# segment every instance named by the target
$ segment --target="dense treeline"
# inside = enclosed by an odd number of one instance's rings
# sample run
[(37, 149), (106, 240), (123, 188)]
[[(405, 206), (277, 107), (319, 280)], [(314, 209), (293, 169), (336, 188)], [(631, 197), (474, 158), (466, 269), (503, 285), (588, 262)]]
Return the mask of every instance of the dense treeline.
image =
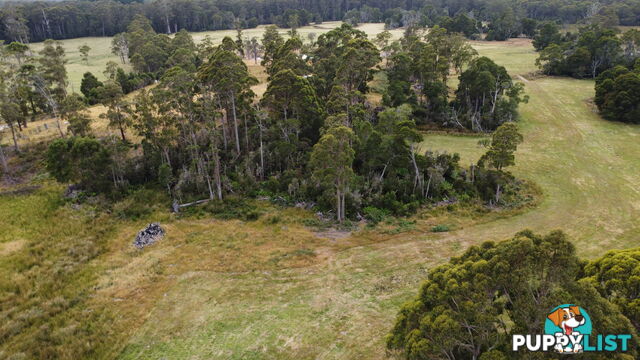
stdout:
[[(554, 355), (538, 353), (513, 353), (511, 334), (544, 334), (544, 320), (551, 309), (561, 304), (576, 304), (585, 308), (591, 317), (593, 329), (591, 334), (632, 334), (627, 353), (613, 352), (605, 356), (611, 359), (637, 358), (638, 338), (637, 272), (640, 268), (638, 250), (613, 251), (593, 262), (582, 261), (577, 257), (575, 247), (561, 231), (555, 231), (543, 236), (524, 230), (510, 240), (498, 243), (490, 242), (469, 248), (462, 256), (452, 258), (448, 263), (431, 270), (417, 297), (403, 306), (392, 331), (387, 338), (388, 348), (401, 351), (406, 359), (485, 359), (546, 358)], [(580, 355), (588, 359), (601, 359), (603, 355), (585, 353)]]
[[(595, 18), (605, 18), (616, 25), (638, 25), (640, 17), (640, 1), (634, 0), (594, 2), (578, 0), (564, 0), (551, 2), (530, 0), (517, 2), (505, 0), (458, 1), (428, 0), (352, 0), (348, 1), (328, 0), (170, 0), (157, 0), (145, 2), (102, 0), (101, 1), (11, 2), (5, 3), (0, 10), (0, 39), (7, 41), (41, 41), (49, 38), (62, 39), (86, 36), (111, 36), (125, 31), (130, 21), (137, 15), (143, 15), (150, 19), (154, 30), (163, 33), (173, 33), (183, 29), (194, 31), (229, 29), (240, 27), (254, 27), (260, 24), (276, 24), (283, 27), (293, 27), (330, 20), (346, 20), (350, 22), (385, 22), (390, 28), (417, 25), (434, 25), (463, 27), (465, 33), (469, 33), (471, 25), (477, 28), (472, 33), (487, 33), (487, 39), (503, 40), (508, 37), (529, 34), (534, 20), (553, 20), (565, 23), (576, 23)], [(487, 28), (483, 28), (481, 21), (490, 23)], [(457, 17), (464, 14), (468, 19)]]
[(578, 33), (567, 33), (561, 36), (557, 25), (550, 23), (544, 25), (534, 39), (533, 45), (540, 53), (537, 63), (544, 73), (552, 75), (564, 75), (579, 78), (594, 78), (603, 72), (617, 65), (632, 66), (640, 55), (640, 32), (634, 29), (629, 30), (622, 34), (616, 29), (603, 26), (599, 24), (594, 24), (580, 28)]
[[(267, 28), (261, 41), (243, 38), (240, 30), (236, 40), (226, 37), (219, 46), (206, 39), (197, 46), (185, 30), (172, 37), (156, 33), (148, 20), (139, 15), (129, 26), (127, 32), (113, 39), (113, 51), (132, 63), (136, 73), (127, 75), (114, 62), (107, 65), (107, 81), (101, 82), (88, 72), (81, 83), (84, 97), (67, 93), (64, 49), (50, 39), (38, 58), (29, 56), (27, 47), (16, 42), (4, 47), (5, 52), (15, 55), (9, 64), (1, 103), (10, 110), (1, 115), (12, 130), (19, 131), (28, 116), (45, 111), (69, 123), (69, 131), (49, 147), (48, 171), (59, 181), (77, 183), (90, 192), (118, 196), (137, 186), (160, 185), (178, 204), (202, 199), (221, 200), (231, 195), (252, 196), (265, 195), (316, 203), (321, 209), (332, 209), (339, 221), (359, 215), (409, 214), (423, 204), (445, 200), (476, 201), (501, 206), (521, 205), (523, 184), (504, 170), (514, 163), (514, 153), (522, 138), (513, 122), (523, 86), (514, 84), (505, 69), (487, 58), (478, 58), (462, 37), (437, 28), (428, 33), (416, 28), (399, 41), (389, 43), (388, 33), (381, 34), (373, 44), (364, 33), (346, 24), (304, 44), (294, 29), (287, 41), (272, 27)], [(463, 168), (457, 155), (420, 152), (422, 137), (416, 125), (430, 123), (439, 126), (455, 126), (479, 131), (496, 130), (479, 163)], [(86, 104), (100, 102), (108, 109), (103, 116), (118, 136), (95, 138), (85, 111)], [(383, 107), (375, 107), (366, 99), (375, 71), (388, 72), (390, 80)], [(251, 89), (258, 82), (249, 72), (243, 57), (256, 61), (258, 53), (269, 77), (266, 91), (259, 102)], [(132, 100), (123, 95), (131, 79), (159, 79), (155, 87), (143, 90)], [(447, 79), (454, 70), (461, 76), (454, 100), (448, 100)], [(142, 141), (140, 146), (131, 143), (130, 132)], [(27, 69), (32, 72), (22, 80), (19, 75)], [(29, 106), (31, 98), (36, 99), (34, 109)]]
[(617, 29), (600, 24), (592, 24), (588, 26), (581, 27), (577, 33), (571, 33), (561, 34), (557, 25), (553, 23), (547, 23), (541, 26), (534, 38), (533, 45), (540, 54), (536, 62), (544, 73), (552, 75), (561, 75), (579, 78), (596, 78), (595, 91), (595, 103), (605, 119), (634, 123), (640, 122), (640, 116), (638, 108), (638, 94), (639, 87), (638, 67), (640, 55), (640, 31), (632, 29), (622, 33)]

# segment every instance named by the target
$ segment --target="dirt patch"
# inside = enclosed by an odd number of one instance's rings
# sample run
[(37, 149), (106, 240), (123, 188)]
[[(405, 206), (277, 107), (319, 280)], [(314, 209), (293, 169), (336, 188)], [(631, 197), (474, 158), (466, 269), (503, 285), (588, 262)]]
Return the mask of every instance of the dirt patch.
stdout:
[(25, 241), (20, 239), (21, 240), (16, 240), (0, 244), (0, 256), (6, 256), (18, 251), (23, 248), (26, 243)]
[(352, 232), (350, 231), (346, 231), (334, 229), (327, 229), (329, 230), (313, 232), (314, 235), (319, 238), (328, 239), (334, 241), (347, 238), (351, 236)]

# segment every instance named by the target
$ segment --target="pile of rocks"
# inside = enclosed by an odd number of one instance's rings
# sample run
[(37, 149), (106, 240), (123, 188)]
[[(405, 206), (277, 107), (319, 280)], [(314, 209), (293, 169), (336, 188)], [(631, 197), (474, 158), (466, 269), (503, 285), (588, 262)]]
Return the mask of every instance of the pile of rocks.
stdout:
[(161, 227), (159, 223), (151, 223), (146, 227), (139, 232), (138, 233), (133, 244), (136, 248), (141, 249), (145, 247), (154, 243), (162, 238), (165, 234), (165, 230)]

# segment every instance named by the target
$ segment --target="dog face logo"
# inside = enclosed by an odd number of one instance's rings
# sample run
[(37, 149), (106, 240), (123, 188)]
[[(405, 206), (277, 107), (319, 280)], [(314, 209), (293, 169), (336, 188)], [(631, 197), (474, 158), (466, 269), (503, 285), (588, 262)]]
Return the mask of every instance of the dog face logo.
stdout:
[(585, 324), (585, 320), (584, 316), (580, 312), (580, 308), (577, 306), (571, 306), (564, 308), (560, 307), (548, 315), (548, 319), (552, 321), (556, 326), (561, 328), (564, 331), (565, 335), (570, 335), (573, 333), (573, 329)]
[(579, 353), (583, 351), (582, 338), (591, 332), (591, 326), (589, 318), (585, 311), (578, 306), (570, 304), (566, 304), (557, 307), (548, 314), (545, 326), (545, 333), (554, 335), (557, 339), (556, 345), (554, 348), (556, 352), (565, 353)]

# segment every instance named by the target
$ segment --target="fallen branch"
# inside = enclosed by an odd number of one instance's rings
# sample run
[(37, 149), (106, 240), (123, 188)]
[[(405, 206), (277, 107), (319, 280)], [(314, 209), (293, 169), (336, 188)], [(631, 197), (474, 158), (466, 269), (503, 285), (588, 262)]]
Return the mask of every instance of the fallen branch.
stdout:
[(180, 204), (174, 201), (174, 203), (172, 205), (172, 211), (176, 213), (178, 213), (181, 208), (187, 207), (200, 204), (206, 203), (212, 200), (213, 199), (204, 199), (202, 200), (198, 200), (193, 202), (182, 204)]

